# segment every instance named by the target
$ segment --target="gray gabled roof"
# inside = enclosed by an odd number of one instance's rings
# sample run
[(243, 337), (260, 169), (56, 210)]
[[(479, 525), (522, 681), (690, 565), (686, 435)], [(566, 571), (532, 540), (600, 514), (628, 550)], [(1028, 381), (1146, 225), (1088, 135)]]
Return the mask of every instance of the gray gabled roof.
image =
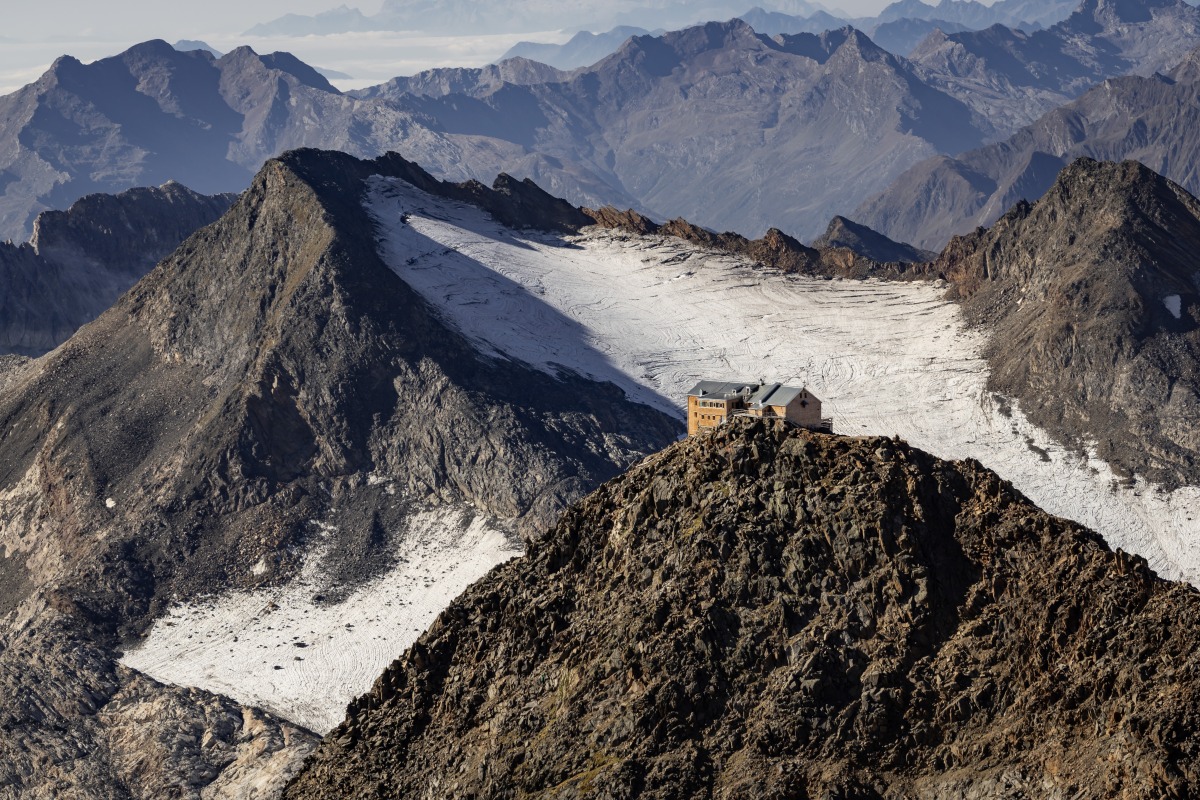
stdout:
[(744, 394), (752, 391), (758, 387), (758, 383), (751, 381), (730, 382), (714, 381), (701, 381), (689, 391), (688, 396), (719, 398), (725, 399), (731, 396)]
[(799, 396), (806, 393), (806, 389), (775, 384), (770, 392), (761, 400), (756, 401), (764, 405), (781, 406), (787, 406)]
[(760, 384), (752, 381), (729, 382), (715, 381), (700, 381), (688, 392), (689, 396), (725, 399), (736, 396), (744, 398), (747, 404), (753, 407), (761, 407), (765, 405), (778, 406), (787, 406), (803, 393), (813, 400), (817, 400), (806, 388), (787, 386), (777, 383)]

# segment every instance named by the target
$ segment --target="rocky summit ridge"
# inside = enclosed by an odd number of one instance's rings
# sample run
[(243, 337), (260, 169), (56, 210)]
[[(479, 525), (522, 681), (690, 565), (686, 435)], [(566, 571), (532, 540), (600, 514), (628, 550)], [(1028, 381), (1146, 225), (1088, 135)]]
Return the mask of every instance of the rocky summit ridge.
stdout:
[(757, 421), (738, 421), (654, 455), (578, 504), (523, 558), (502, 566), (469, 589), (352, 707), (285, 792), (287, 800), (437, 796), (507, 798), (867, 798), (1188, 797), (1200, 780), (1196, 731), (1200, 670), (1191, 655), (1200, 644), (1200, 596), (1194, 588), (1157, 579), (1140, 558), (1109, 550), (1095, 533), (1037, 510), (998, 476), (974, 462), (943, 462), (894, 439), (833, 437)]
[(501, 178), (495, 187), (442, 184), (398, 156), (367, 163), (342, 154), (299, 151), (268, 163), (228, 213), (187, 240), (101, 316), (43, 359), (0, 363), (0, 576), (0, 784), (31, 796), (158, 797), (168, 784), (185, 796), (264, 796), (289, 773), (313, 741), (309, 732), (204, 692), (169, 689), (116, 664), (120, 651), (172, 603), (211, 594), (284, 583), (321, 541), (327, 580), (368, 581), (386, 567), (394, 537), (413, 507), (468, 504), (517, 535), (543, 529), (571, 501), (678, 435), (679, 422), (626, 400), (618, 389), (564, 373), (557, 377), (481, 353), (447, 325), (379, 259), (371, 218), (362, 203), (366, 180), (376, 174), (407, 180), (491, 210), (501, 218), (550, 230), (582, 215), (527, 183)]

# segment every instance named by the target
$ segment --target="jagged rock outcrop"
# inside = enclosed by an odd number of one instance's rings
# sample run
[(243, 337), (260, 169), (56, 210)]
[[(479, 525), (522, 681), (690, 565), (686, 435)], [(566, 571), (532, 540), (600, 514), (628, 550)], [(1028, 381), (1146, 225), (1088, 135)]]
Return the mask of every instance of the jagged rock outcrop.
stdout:
[[(826, 277), (908, 279), (927, 277), (926, 270), (914, 267), (912, 263), (923, 259), (901, 259), (877, 260), (860, 251), (866, 247), (855, 248), (841, 241), (822, 242), (820, 248), (807, 246), (782, 231), (772, 228), (761, 239), (751, 240), (734, 232), (714, 233), (680, 218), (659, 225), (633, 209), (623, 211), (608, 206), (598, 209), (581, 209), (596, 224), (607, 228), (624, 230), (637, 235), (656, 235), (673, 236), (704, 248), (746, 257), (762, 265), (784, 273)], [(903, 250), (903, 246), (891, 243), (896, 254), (908, 254), (916, 249)], [(876, 240), (874, 250), (881, 255), (888, 255)], [(928, 254), (931, 261), (935, 254)]]
[[(580, 212), (525, 183), (501, 178), (496, 186), (442, 184), (397, 156), (366, 163), (343, 154), (299, 150), (269, 163), (228, 213), (187, 240), (106, 312), (50, 354), (35, 361), (13, 361), (0, 394), (0, 548), (0, 755), (5, 783), (30, 796), (157, 797), (167, 785), (186, 798), (259, 779), (248, 773), (258, 763), (262, 786), (286, 776), (311, 741), (311, 735), (204, 693), (167, 691), (116, 666), (119, 650), (174, 601), (286, 581), (315, 546), (317, 525), (338, 533), (328, 544), (329, 569), (350, 583), (377, 575), (376, 550), (356, 544), (397, 527), (414, 505), (469, 504), (520, 534), (542, 530), (570, 502), (679, 434), (679, 422), (628, 400), (615, 387), (483, 355), (436, 316), (378, 257), (372, 220), (362, 203), (365, 181), (374, 174), (419, 181), (423, 187), (550, 230)], [(147, 728), (137, 721), (162, 713), (164, 720)]]
[(1196, 194), (1200, 191), (1200, 139), (1195, 132), (1200, 129), (1200, 49), (1193, 52), (1166, 75), (1128, 76), (1105, 81), (1075, 101), (1053, 111), (1002, 142), (952, 157), (939, 157), (914, 165), (880, 195), (866, 201), (855, 214), (869, 225), (892, 236), (930, 248), (942, 248), (952, 235), (967, 234), (976, 227), (990, 225), (1020, 200), (1036, 201), (1052, 186), (1060, 170), (1079, 156), (1104, 160), (1138, 160)]
[(1200, 721), (1200, 670), (1192, 656), (1200, 637), (1200, 593), (1156, 578), (1141, 559), (1110, 550), (1087, 529), (1045, 514), (976, 462), (943, 462), (895, 440), (834, 437), (744, 420), (674, 446), (607, 484), (576, 507), (526, 557), (503, 566), (472, 587), (358, 700), (283, 795), (290, 800), (438, 796), (579, 798), (822, 797), (882, 798), (1185, 797), (1196, 792), (1200, 754), (1193, 732)]
[(1200, 279), (1194, 255), (1200, 245), (1200, 202), (1179, 186), (1135, 162), (1113, 163), (1080, 159), (1062, 172), (1052, 189), (1036, 204), (1020, 203), (989, 229), (954, 239), (930, 268), (953, 282), (952, 295), (960, 299), (969, 318), (989, 332), (990, 388), (1019, 400), (1021, 408), (1031, 420), (1065, 441), (1091, 449), (1122, 474), (1141, 476), (1161, 485), (1200, 484), (1200, 433), (1194, 424), (1200, 413)]
[(918, 263), (931, 261), (937, 257), (937, 253), (921, 249), (905, 243), (897, 242), (865, 226), (838, 215), (832, 219), (825, 233), (812, 242), (812, 247), (819, 250), (834, 248), (845, 248), (872, 260), (880, 262), (897, 262)]
[(67, 211), (45, 211), (36, 218), (30, 243), (20, 245), (0, 244), (0, 353), (40, 355), (64, 342), (77, 328), (96, 317), (190, 234), (220, 217), (237, 198), (233, 195), (203, 196), (173, 181), (158, 188), (139, 188), (113, 195), (92, 195), (75, 202)]

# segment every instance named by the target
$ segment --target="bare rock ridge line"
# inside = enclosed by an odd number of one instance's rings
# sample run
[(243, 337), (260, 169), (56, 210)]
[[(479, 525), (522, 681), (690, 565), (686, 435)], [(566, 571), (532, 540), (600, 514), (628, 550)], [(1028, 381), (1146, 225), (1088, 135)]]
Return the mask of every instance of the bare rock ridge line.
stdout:
[(833, 437), (741, 420), (652, 457), (579, 503), (523, 558), (506, 564), (470, 588), (352, 707), (283, 794), (289, 800), (402, 796), (694, 798), (698, 797), (1019, 798), (1049, 794), (1149, 798), (1192, 796), (1200, 779), (1196, 730), (1200, 669), (1190, 655), (1200, 643), (1200, 593), (1186, 585), (1159, 580), (1140, 558), (1109, 550), (1094, 532), (1043, 513), (978, 462), (943, 462), (893, 439)]
[[(911, 279), (927, 277), (927, 269), (914, 261), (931, 261), (936, 254), (926, 254), (908, 246), (895, 243), (877, 234), (869, 241), (865, 235), (854, 241), (841, 240), (815, 243), (824, 245), (819, 248), (806, 246), (798, 240), (773, 227), (760, 239), (752, 240), (733, 232), (715, 233), (682, 219), (677, 219), (661, 224), (656, 223), (634, 210), (620, 211), (609, 206), (598, 209), (583, 208), (583, 212), (596, 224), (606, 228), (624, 230), (637, 235), (664, 235), (673, 236), (698, 246), (748, 258), (758, 263), (785, 273), (815, 276), (857, 278)], [(878, 261), (863, 253), (864, 249), (879, 255), (910, 255), (915, 257)], [(861, 234), (868, 230), (858, 226)]]
[(1061, 173), (1051, 190), (1035, 204), (1020, 203), (989, 229), (954, 239), (930, 268), (950, 281), (969, 318), (991, 332), (989, 385), (996, 391), (1019, 399), (1028, 418), (1060, 439), (1094, 451), (1118, 470), (1169, 487), (1200, 484), (1200, 435), (1194, 423), (1200, 413), (1200, 276), (1194, 256), (1200, 246), (1200, 202), (1177, 184), (1132, 161), (1118, 164), (1079, 159)]
[(0, 244), (0, 353), (41, 355), (63, 342), (82, 325), (96, 317), (190, 234), (220, 217), (236, 199), (234, 195), (202, 196), (175, 182), (156, 188), (136, 188), (114, 196), (96, 194), (78, 200), (66, 211), (45, 211), (35, 219), (31, 241), (22, 245)]
[[(480, 355), (379, 259), (372, 222), (362, 203), (367, 178), (382, 175), (419, 181), (424, 188), (479, 203), (499, 217), (551, 229), (572, 226), (582, 215), (527, 183), (500, 180), (496, 186), (442, 184), (399, 156), (364, 162), (343, 154), (297, 151), (268, 163), (224, 217), (195, 233), (104, 313), (44, 358), (0, 363), (0, 552), (4, 553), (0, 600), (0, 781), (35, 796), (61, 791), (88, 798), (157, 797), (164, 785), (186, 785), (185, 795), (259, 785), (262, 797), (293, 770), (313, 740), (307, 732), (201, 691), (167, 689), (117, 665), (117, 654), (171, 604), (210, 594), (279, 584), (289, 579), (320, 540), (326, 553), (318, 571), (343, 590), (388, 568), (374, 542), (402, 530), (411, 507), (468, 504), (518, 535), (543, 530), (567, 504), (679, 435), (680, 422), (627, 400), (617, 388), (564, 373), (556, 378), (522, 364)], [(140, 714), (160, 714), (153, 728), (136, 726)]]

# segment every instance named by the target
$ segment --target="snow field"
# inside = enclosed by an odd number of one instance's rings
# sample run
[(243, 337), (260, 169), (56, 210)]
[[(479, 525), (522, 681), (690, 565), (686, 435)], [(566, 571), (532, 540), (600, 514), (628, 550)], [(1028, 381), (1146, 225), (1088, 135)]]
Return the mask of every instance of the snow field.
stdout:
[[(223, 595), (210, 601), (176, 606), (156, 622), (144, 643), (121, 658), (122, 663), (166, 683), (196, 687), (226, 695), (244, 704), (260, 707), (323, 734), (343, 720), (346, 703), (368, 690), (385, 668), (405, 651), (454, 598), (493, 567), (520, 553), (518, 549), (484, 517), (459, 507), (417, 512), (397, 547), (397, 564), (389, 573), (357, 589), (341, 603), (320, 601), (315, 598), (328, 588), (320, 576), (325, 546), (309, 553), (299, 577), (283, 587)], [(325, 539), (337, 534), (335, 529), (323, 528)]]
[(561, 365), (620, 386), (633, 398), (681, 417), (687, 391), (698, 379), (758, 379), (807, 385), (822, 401), (840, 434), (898, 436), (942, 458), (975, 458), (1004, 477), (1046, 511), (1075, 520), (1101, 533), (1112, 546), (1142, 555), (1162, 576), (1200, 584), (1200, 487), (1167, 493), (1150, 486), (1121, 487), (1106, 463), (1065, 451), (1025, 419), (1016, 405), (1003, 402), (986, 391), (988, 368), (981, 355), (983, 335), (965, 327), (957, 307), (941, 298), (942, 288), (925, 284), (823, 280), (780, 275), (731, 256), (707, 252), (671, 237), (634, 237), (594, 228), (575, 238), (509, 231), (477, 208), (433, 197), (402, 181), (375, 178), (366, 204), (378, 224), (380, 253), (394, 270), (485, 352), (521, 360), (553, 373)]
[[(522, 360), (553, 374), (563, 367), (619, 385), (630, 397), (682, 418), (686, 392), (699, 378), (758, 379), (808, 385), (840, 434), (898, 436), (944, 459), (975, 458), (1004, 476), (1042, 508), (1098, 530), (1112, 546), (1143, 555), (1162, 576), (1200, 582), (1200, 487), (1166, 493), (1144, 484), (1124, 489), (1104, 463), (1066, 452), (1024, 418), (1017, 407), (987, 393), (981, 335), (964, 327), (957, 307), (942, 300), (939, 286), (809, 279), (779, 275), (727, 255), (706, 252), (668, 237), (643, 238), (595, 228), (576, 238), (509, 231), (477, 209), (430, 196), (403, 182), (376, 178), (367, 205), (378, 223), (380, 253), (399, 275), (486, 354)], [(467, 508), (443, 508), (416, 513), (396, 546), (397, 566), (336, 603), (315, 598), (329, 588), (321, 576), (322, 547), (307, 555), (302, 574), (288, 585), (178, 606), (156, 622), (146, 640), (121, 661), (161, 681), (219, 692), (324, 733), (341, 721), (347, 701), (362, 693), (468, 585), (520, 551), (492, 523)], [(262, 562), (249, 568), (254, 575), (266, 571)]]

